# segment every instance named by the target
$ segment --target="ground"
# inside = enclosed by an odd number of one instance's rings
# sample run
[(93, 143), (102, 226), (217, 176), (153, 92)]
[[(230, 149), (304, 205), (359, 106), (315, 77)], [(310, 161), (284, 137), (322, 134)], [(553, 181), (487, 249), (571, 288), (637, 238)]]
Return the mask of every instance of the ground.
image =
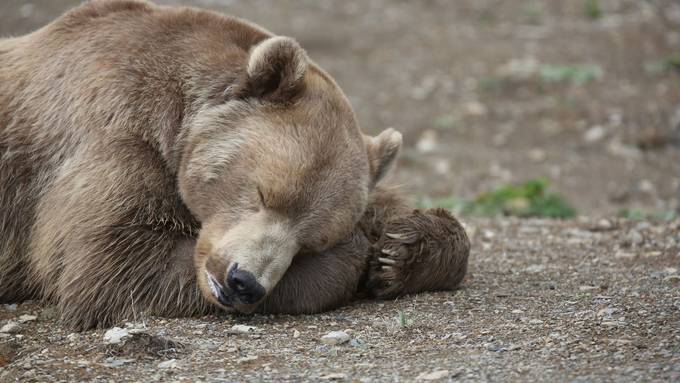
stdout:
[[(385, 302), (364, 301), (323, 315), (303, 316), (166, 319), (141, 315), (130, 329), (141, 332), (115, 345), (105, 344), (103, 330), (74, 334), (59, 326), (52, 307), (33, 302), (0, 308), (0, 349), (0, 381), (29, 380), (162, 381), (306, 380), (389, 381), (424, 379), (460, 380), (627, 381), (680, 379), (680, 223), (677, 217), (680, 201), (680, 6), (672, 0), (392, 1), (195, 0), (188, 3), (248, 18), (279, 34), (296, 37), (315, 60), (336, 78), (350, 98), (365, 131), (374, 133), (391, 126), (405, 133), (405, 147), (394, 179), (425, 203), (434, 204), (451, 197), (470, 198), (498, 186), (543, 177), (576, 208), (580, 217), (568, 220), (461, 217), (474, 237), (469, 275), (459, 291), (416, 295)], [(0, 1), (0, 35), (22, 34), (41, 26), (79, 1), (64, 0)], [(349, 330), (350, 341), (339, 345), (324, 344), (320, 337), (333, 330)], [(636, 212), (637, 222), (617, 217), (622, 209)], [(245, 334), (231, 328), (237, 324), (257, 327)]]

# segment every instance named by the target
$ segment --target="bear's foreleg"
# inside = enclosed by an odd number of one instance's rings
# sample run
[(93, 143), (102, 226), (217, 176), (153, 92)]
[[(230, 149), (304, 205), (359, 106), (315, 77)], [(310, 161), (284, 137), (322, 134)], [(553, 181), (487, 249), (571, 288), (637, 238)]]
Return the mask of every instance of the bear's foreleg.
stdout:
[(345, 304), (355, 297), (366, 271), (369, 252), (369, 243), (361, 230), (357, 229), (342, 241), (328, 250), (319, 253), (303, 251), (294, 258), (293, 262), (273, 291), (258, 308), (258, 312), (262, 313), (295, 314), (310, 314), (325, 311)]
[(199, 225), (180, 201), (172, 175), (165, 174), (163, 163), (142, 143), (125, 141), (104, 149), (94, 147), (79, 152), (63, 164), (55, 181), (45, 193), (37, 209), (37, 219), (31, 245), (31, 270), (44, 298), (56, 303), (65, 325), (77, 329), (109, 326), (123, 320), (141, 320), (145, 313), (172, 316), (183, 316), (207, 312), (209, 307), (197, 288), (193, 260), (193, 250)]
[(443, 209), (415, 210), (397, 196), (397, 192), (387, 189), (375, 190), (374, 201), (361, 223), (371, 239), (372, 244), (366, 287), (372, 295), (385, 299), (407, 294), (425, 291), (455, 289), (466, 274), (470, 243), (463, 227), (449, 212)]

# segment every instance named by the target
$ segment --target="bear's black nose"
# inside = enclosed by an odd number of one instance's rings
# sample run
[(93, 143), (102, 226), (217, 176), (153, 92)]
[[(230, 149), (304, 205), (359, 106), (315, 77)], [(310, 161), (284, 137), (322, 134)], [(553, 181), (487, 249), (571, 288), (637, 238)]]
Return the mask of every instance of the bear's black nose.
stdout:
[(226, 285), (232, 290), (234, 296), (237, 297), (240, 302), (246, 304), (252, 304), (258, 302), (265, 296), (266, 292), (265, 288), (261, 284), (257, 282), (256, 278), (249, 272), (244, 270), (238, 269), (238, 264), (235, 263), (230, 269), (227, 275)]

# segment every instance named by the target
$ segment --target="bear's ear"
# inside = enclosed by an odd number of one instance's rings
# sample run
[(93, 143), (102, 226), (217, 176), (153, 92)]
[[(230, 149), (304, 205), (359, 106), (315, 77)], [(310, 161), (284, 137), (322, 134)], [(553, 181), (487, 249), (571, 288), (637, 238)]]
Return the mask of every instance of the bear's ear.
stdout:
[(398, 153), (402, 145), (402, 135), (394, 129), (390, 128), (380, 133), (377, 137), (364, 136), (364, 142), (367, 150), (371, 179), (371, 187), (375, 186), (389, 171), (395, 162)]
[(246, 72), (247, 76), (245, 90), (247, 96), (261, 98), (271, 101), (288, 101), (304, 89), (304, 76), (307, 72), (308, 62), (307, 54), (294, 39), (288, 37), (276, 36), (267, 39), (252, 48), (249, 57)]

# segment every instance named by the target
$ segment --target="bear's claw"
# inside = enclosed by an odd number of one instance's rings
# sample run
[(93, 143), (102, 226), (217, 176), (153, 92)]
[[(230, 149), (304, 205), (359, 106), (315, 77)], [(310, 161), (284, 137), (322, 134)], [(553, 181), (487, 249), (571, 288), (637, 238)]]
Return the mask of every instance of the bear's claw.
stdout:
[(441, 209), (433, 209), (423, 212), (416, 210), (408, 215), (397, 217), (386, 224), (384, 233), (375, 244), (370, 264), (366, 286), (374, 296), (385, 299), (404, 294), (422, 291), (455, 288), (466, 272), (470, 244), (464, 230), (457, 220), (446, 211)]

